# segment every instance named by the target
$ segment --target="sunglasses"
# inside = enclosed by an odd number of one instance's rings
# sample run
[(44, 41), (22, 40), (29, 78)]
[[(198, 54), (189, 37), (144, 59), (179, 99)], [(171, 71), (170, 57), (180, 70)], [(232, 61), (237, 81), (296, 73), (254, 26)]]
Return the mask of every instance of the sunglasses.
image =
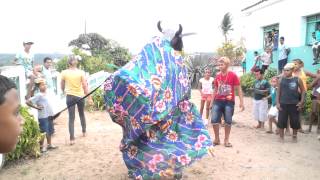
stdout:
[(284, 71), (291, 71), (293, 69), (284, 69)]

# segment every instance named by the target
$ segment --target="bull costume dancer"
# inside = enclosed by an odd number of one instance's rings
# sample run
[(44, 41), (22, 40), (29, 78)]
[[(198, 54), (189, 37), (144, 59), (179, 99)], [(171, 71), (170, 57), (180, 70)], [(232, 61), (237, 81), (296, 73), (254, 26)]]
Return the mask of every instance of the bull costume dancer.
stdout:
[(106, 80), (104, 86), (107, 109), (113, 121), (121, 126), (123, 130), (123, 138), (120, 145), (120, 149), (123, 154), (123, 158), (128, 170), (129, 177), (135, 179), (150, 179), (171, 178), (180, 179), (182, 176), (182, 168), (189, 165), (196, 160), (213, 151), (212, 141), (200, 115), (195, 105), (190, 102), (190, 88), (187, 76), (187, 71), (182, 58), (181, 53), (183, 47), (182, 38), (182, 27), (180, 24), (178, 32), (162, 29), (159, 21), (158, 28), (164, 35), (163, 37), (154, 37), (141, 51), (136, 57)]

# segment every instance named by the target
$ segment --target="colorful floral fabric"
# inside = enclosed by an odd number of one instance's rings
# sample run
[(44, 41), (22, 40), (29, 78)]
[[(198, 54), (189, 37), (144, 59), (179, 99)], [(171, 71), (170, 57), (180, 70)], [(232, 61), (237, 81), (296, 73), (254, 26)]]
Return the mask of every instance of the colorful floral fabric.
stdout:
[(208, 149), (212, 144), (209, 134), (204, 125), (196, 106), (189, 101), (190, 95), (190, 88), (187, 76), (187, 71), (184, 66), (182, 57), (174, 52), (170, 46), (170, 42), (159, 37), (154, 37), (142, 50), (135, 58), (105, 81), (104, 87), (107, 109), (113, 121), (118, 124), (123, 128), (123, 138), (121, 142), (120, 149), (123, 154), (123, 158), (128, 169), (130, 176), (136, 179), (159, 179), (160, 177), (181, 172), (182, 167), (187, 166), (196, 160), (207, 154)]

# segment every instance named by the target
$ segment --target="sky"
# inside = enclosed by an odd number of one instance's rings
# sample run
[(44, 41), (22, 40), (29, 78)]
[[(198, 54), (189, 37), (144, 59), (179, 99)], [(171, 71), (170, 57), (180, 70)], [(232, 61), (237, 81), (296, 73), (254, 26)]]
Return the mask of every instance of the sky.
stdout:
[(235, 31), (230, 35), (238, 40), (241, 35), (241, 31), (237, 31), (237, 27), (242, 24), (239, 21), (240, 11), (254, 0), (160, 0), (92, 0), (88, 1), (82, 0), (12, 0), (1, 2), (0, 21), (0, 53), (15, 53), (23, 50), (22, 42), (30, 40), (35, 42), (32, 48), (34, 53), (71, 53), (67, 43), (78, 37), (79, 34), (84, 33), (85, 21), (87, 25), (87, 33), (95, 32), (100, 34), (106, 38), (115, 40), (122, 46), (129, 49), (132, 54), (138, 53), (150, 38), (156, 35), (160, 35), (156, 26), (157, 22), (161, 19), (163, 28), (178, 29), (178, 24), (182, 24), (184, 33), (194, 32), (198, 35), (189, 36), (184, 38), (184, 46), (186, 52), (214, 52), (224, 39), (219, 28), (223, 15), (227, 12), (231, 12), (233, 16), (233, 21), (235, 25)]

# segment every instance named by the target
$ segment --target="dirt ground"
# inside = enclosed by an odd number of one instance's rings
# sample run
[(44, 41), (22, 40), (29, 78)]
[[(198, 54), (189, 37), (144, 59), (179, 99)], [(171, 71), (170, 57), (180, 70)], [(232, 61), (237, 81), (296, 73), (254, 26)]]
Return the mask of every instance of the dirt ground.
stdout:
[[(245, 112), (240, 112), (236, 108), (234, 118), (235, 123), (232, 128), (231, 135), (232, 148), (226, 148), (221, 145), (215, 147), (215, 157), (205, 157), (191, 166), (185, 169), (182, 179), (251, 179), (255, 180), (264, 179), (320, 179), (320, 143), (317, 139), (314, 126), (312, 134), (299, 134), (297, 143), (291, 142), (291, 138), (288, 136), (283, 144), (278, 141), (278, 137), (274, 134), (268, 134), (263, 130), (257, 130), (252, 127), (256, 124), (252, 118), (252, 107), (251, 98), (245, 98), (245, 104), (246, 108)], [(62, 114), (57, 120), (56, 131), (53, 141), (60, 149), (51, 151), (34, 160), (27, 160), (14, 164), (10, 164), (0, 171), (0, 180), (6, 180), (21, 179), (25, 180), (48, 179), (66, 179), (70, 180), (99, 179), (127, 179), (127, 170), (122, 160), (121, 154), (118, 148), (122, 133), (120, 127), (112, 122), (106, 112), (97, 112), (91, 113), (87, 112), (87, 129), (88, 133), (87, 137), (81, 137), (80, 121), (76, 118), (76, 144), (72, 146), (68, 145), (68, 134), (67, 117), (66, 113)], [(198, 91), (193, 91), (193, 100), (198, 106), (199, 102), (199, 96)], [(223, 129), (220, 133), (223, 141), (224, 134)], [(213, 137), (212, 127), (210, 129), (211, 136)]]

